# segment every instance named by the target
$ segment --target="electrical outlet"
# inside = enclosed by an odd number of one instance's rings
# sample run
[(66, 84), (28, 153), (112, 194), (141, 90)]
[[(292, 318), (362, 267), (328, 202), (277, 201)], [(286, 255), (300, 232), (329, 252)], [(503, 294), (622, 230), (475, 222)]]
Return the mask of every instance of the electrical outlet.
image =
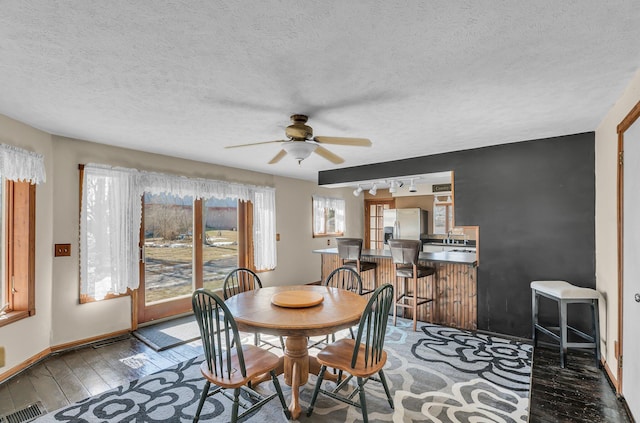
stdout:
[(0, 347), (0, 368), (5, 366), (5, 347), (1, 346)]
[(54, 256), (56, 257), (65, 256), (70, 256), (71, 254), (71, 244), (55, 244)]
[(327, 245), (330, 246), (330, 239), (327, 239)]

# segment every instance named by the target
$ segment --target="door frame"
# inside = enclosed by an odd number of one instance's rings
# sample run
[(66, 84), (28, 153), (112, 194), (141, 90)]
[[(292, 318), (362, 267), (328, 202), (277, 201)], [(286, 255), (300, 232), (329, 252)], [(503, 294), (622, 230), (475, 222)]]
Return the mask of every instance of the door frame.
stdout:
[(636, 122), (640, 117), (640, 102), (638, 102), (625, 117), (617, 127), (618, 141), (617, 155), (618, 159), (617, 172), (617, 232), (618, 254), (618, 344), (615, 353), (617, 363), (617, 383), (615, 383), (617, 395), (622, 395), (623, 373), (623, 369), (620, 362), (623, 352), (623, 334), (624, 316), (623, 303), (624, 281), (623, 267), (624, 247), (624, 162), (624, 132)]
[(376, 199), (364, 199), (364, 214), (365, 218), (364, 231), (364, 246), (370, 246), (370, 209), (372, 205), (385, 204), (389, 204), (389, 208), (391, 209), (395, 208), (395, 198), (391, 197), (392, 198)]

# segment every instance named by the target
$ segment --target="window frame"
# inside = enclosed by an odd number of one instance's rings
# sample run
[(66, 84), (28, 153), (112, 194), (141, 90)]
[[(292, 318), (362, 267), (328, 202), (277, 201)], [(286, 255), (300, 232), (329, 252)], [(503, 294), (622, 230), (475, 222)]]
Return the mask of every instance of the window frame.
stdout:
[[(440, 202), (434, 202), (433, 209), (433, 234), (442, 234), (446, 235), (454, 227), (453, 210), (453, 201), (444, 201)], [(436, 231), (436, 207), (444, 207), (445, 211), (445, 230), (441, 233)]]
[(8, 180), (4, 182), (5, 205), (3, 212), (5, 217), (3, 221), (5, 233), (5, 259), (4, 280), (9, 306), (5, 314), (0, 320), (1, 327), (36, 314), (35, 291), (35, 207), (36, 185), (26, 182), (20, 182)]
[[(318, 196), (312, 196), (312, 237), (315, 238), (328, 237), (343, 236), (345, 231), (328, 232), (326, 231), (327, 225), (329, 218), (329, 214), (330, 210), (336, 210), (328, 207), (322, 207), (323, 213), (322, 217), (324, 224), (325, 232), (316, 232), (316, 227), (317, 209), (314, 204), (316, 199), (334, 200), (342, 202), (343, 206), (342, 214), (343, 218), (342, 227), (344, 227), (346, 222), (346, 201), (341, 198), (333, 198)], [(338, 213), (333, 217), (337, 219)], [(336, 227), (340, 226), (336, 223)]]

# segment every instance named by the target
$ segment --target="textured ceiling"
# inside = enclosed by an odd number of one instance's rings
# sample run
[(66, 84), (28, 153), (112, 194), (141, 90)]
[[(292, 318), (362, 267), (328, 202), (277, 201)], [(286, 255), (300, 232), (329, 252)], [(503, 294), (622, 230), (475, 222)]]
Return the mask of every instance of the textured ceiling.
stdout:
[[(54, 1), (0, 0), (0, 113), (58, 135), (315, 181), (318, 171), (510, 142), (595, 130), (640, 66), (640, 4), (637, 0), (441, 1), (374, 0), (366, 1), (134, 1)], [(291, 113), (308, 113), (315, 135), (371, 138), (371, 148), (334, 146), (327, 147), (347, 160), (337, 166), (315, 155), (298, 165), (290, 156), (274, 165), (266, 164), (280, 149), (276, 144), (226, 150), (227, 145), (282, 139)]]

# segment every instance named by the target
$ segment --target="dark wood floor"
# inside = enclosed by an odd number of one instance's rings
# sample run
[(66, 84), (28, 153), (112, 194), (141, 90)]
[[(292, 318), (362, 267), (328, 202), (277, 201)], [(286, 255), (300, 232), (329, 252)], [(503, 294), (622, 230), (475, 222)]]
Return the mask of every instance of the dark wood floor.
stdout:
[(530, 422), (534, 423), (577, 422), (599, 423), (630, 422), (622, 402), (617, 399), (614, 389), (609, 382), (603, 370), (596, 367), (592, 352), (583, 352), (579, 350), (570, 350), (565, 369), (560, 368), (558, 348), (551, 348), (538, 346), (534, 353), (534, 362), (532, 380), (530, 410)]
[[(201, 354), (203, 349), (198, 341), (157, 352), (133, 337), (126, 337), (116, 342), (94, 345), (58, 354), (38, 363), (20, 374), (0, 385), (0, 416), (20, 409), (40, 400), (47, 411), (51, 411), (157, 371)], [(608, 422), (629, 422), (622, 404), (616, 397), (602, 370), (596, 368), (592, 356), (578, 352), (571, 352), (566, 369), (559, 369), (557, 350), (539, 347), (534, 354), (534, 360), (530, 409), (530, 422)]]

